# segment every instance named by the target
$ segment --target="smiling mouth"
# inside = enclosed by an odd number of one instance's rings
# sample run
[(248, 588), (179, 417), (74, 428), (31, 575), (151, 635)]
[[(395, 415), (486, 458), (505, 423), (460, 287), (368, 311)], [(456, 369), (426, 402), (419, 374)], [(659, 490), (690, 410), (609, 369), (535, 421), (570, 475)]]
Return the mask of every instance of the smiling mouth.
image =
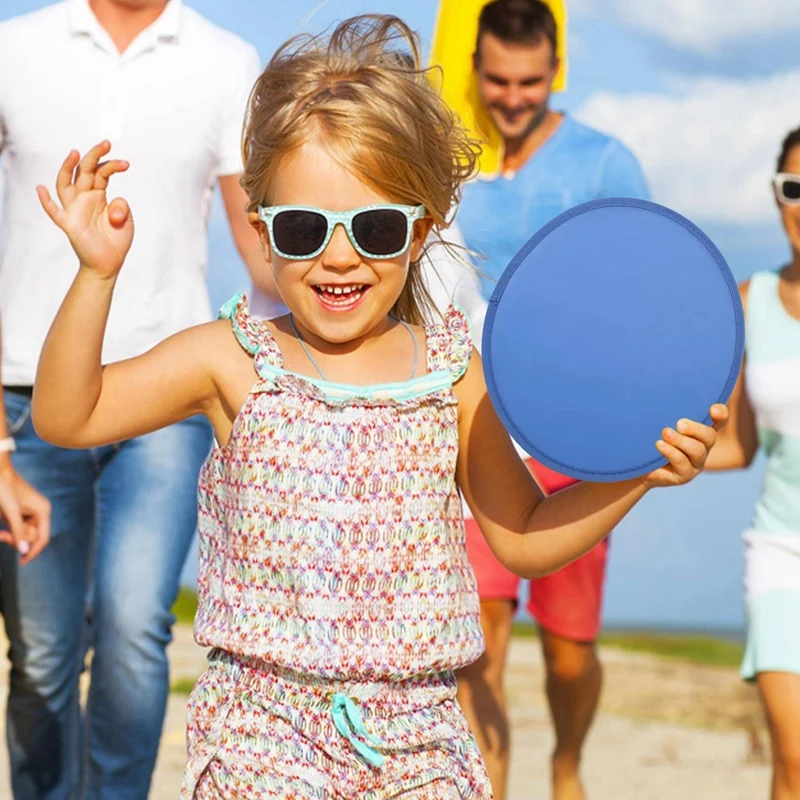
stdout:
[(370, 287), (364, 284), (348, 284), (344, 285), (315, 285), (313, 288), (323, 306), (329, 310), (342, 311), (352, 310), (363, 298)]
[(506, 120), (512, 122), (517, 121), (525, 116), (529, 113), (530, 109), (522, 109), (524, 110), (506, 111), (501, 112)]

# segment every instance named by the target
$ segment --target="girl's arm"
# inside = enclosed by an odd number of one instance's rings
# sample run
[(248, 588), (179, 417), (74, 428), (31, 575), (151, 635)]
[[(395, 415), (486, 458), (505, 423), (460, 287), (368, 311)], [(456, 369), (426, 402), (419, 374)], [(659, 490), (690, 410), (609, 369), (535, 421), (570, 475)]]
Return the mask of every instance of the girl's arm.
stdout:
[(57, 180), (57, 192), (62, 206), (57, 205), (43, 186), (36, 189), (47, 215), (66, 233), (79, 260), (79, 271), (51, 327), (40, 358), (33, 401), (33, 421), (41, 437), (57, 445), (80, 448), (90, 447), (141, 435), (203, 410), (217, 396), (206, 356), (213, 349), (212, 340), (220, 335), (216, 325), (203, 326), (175, 335), (143, 356), (103, 367), (101, 363), (101, 350), (115, 283), (132, 242), (133, 222), (128, 204), (120, 198), (106, 204), (106, 187), (111, 176), (128, 168), (126, 161), (99, 162), (111, 148), (107, 141), (91, 149), (79, 164), (79, 155), (73, 150), (62, 165)]
[[(754, 459), (758, 449), (758, 436), (755, 415), (749, 399), (746, 384), (744, 364), (728, 404), (730, 416), (728, 425), (720, 432), (717, 443), (709, 455), (706, 465), (706, 470), (727, 470), (742, 469), (750, 466)], [(746, 315), (749, 285), (749, 280), (738, 287)]]
[[(658, 450), (669, 459), (669, 465), (639, 479), (609, 484), (582, 483), (545, 498), (516, 452), (491, 403), (485, 385), (480, 358), (474, 353), (469, 368), (455, 389), (459, 402), (459, 449), (457, 479), (462, 493), (496, 557), (511, 571), (523, 577), (534, 578), (548, 574), (575, 560), (604, 538), (651, 487), (685, 484), (699, 473), (716, 438), (714, 428), (687, 421), (687, 435), (663, 432), (667, 441), (658, 442)], [(714, 406), (711, 413), (718, 425), (728, 417), (724, 406)]]

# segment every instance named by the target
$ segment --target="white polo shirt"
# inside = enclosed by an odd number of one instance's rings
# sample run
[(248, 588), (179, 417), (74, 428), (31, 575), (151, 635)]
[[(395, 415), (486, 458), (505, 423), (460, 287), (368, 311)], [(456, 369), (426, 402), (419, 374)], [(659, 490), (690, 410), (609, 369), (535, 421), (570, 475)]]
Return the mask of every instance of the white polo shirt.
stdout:
[(261, 68), (257, 50), (229, 32), (217, 27), (178, 0), (170, 0), (161, 16), (120, 55), (85, 0), (68, 0), (0, 24), (0, 141), (5, 171), (0, 240), (0, 316), (3, 348), (2, 381), (5, 385), (32, 385), (43, 340), (75, 274), (78, 263), (65, 236), (44, 214), (34, 190), (39, 183), (53, 190), (57, 171), (70, 149), (85, 150), (107, 137), (112, 143), (111, 157), (129, 160), (128, 172), (113, 178), (109, 197), (122, 196), (131, 204), (135, 226), (134, 242), (121, 274), (111, 311), (103, 355), (105, 363), (140, 354), (175, 332), (212, 317), (206, 285), (207, 221), (213, 186), (218, 177), (241, 173), (241, 132), (247, 98)]

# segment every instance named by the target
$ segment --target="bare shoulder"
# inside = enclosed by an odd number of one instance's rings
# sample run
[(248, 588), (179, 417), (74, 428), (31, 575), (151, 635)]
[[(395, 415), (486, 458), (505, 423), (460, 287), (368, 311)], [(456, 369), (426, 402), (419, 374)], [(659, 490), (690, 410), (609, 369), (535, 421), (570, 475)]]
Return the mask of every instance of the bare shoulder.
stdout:
[(234, 420), (239, 413), (258, 378), (255, 368), (254, 356), (243, 347), (233, 330), (230, 321), (225, 319), (201, 325), (196, 329), (197, 335), (196, 345), (205, 349), (205, 359), (211, 380), (215, 388), (214, 396), (204, 411), (214, 427), (217, 440), (222, 444), (227, 441)]
[(167, 370), (174, 379), (187, 380), (193, 375), (199, 377), (204, 374), (218, 388), (226, 379), (226, 375), (237, 372), (236, 365), (252, 364), (252, 358), (242, 348), (234, 335), (229, 321), (221, 320), (197, 325), (180, 331), (169, 337), (142, 358), (154, 368), (162, 371)]
[(211, 364), (218, 355), (229, 356), (235, 350), (241, 348), (232, 332), (230, 322), (226, 320), (221, 320), (196, 325), (178, 332), (169, 337), (165, 342), (169, 342), (177, 349), (185, 351), (187, 355), (193, 351)]
[(202, 349), (205, 353), (209, 366), (214, 374), (224, 374), (236, 369), (237, 365), (247, 367), (252, 371), (253, 356), (243, 348), (233, 331), (230, 321), (224, 319), (202, 324), (190, 330), (195, 334), (194, 346)]

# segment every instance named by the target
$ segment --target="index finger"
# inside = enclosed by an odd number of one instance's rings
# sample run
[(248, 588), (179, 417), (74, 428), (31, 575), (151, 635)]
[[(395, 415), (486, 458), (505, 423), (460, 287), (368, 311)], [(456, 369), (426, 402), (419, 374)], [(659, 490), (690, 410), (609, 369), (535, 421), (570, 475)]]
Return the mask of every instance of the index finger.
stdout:
[(681, 434), (699, 440), (708, 448), (712, 447), (715, 443), (717, 438), (717, 432), (715, 428), (692, 420), (683, 419), (678, 422), (676, 429)]

